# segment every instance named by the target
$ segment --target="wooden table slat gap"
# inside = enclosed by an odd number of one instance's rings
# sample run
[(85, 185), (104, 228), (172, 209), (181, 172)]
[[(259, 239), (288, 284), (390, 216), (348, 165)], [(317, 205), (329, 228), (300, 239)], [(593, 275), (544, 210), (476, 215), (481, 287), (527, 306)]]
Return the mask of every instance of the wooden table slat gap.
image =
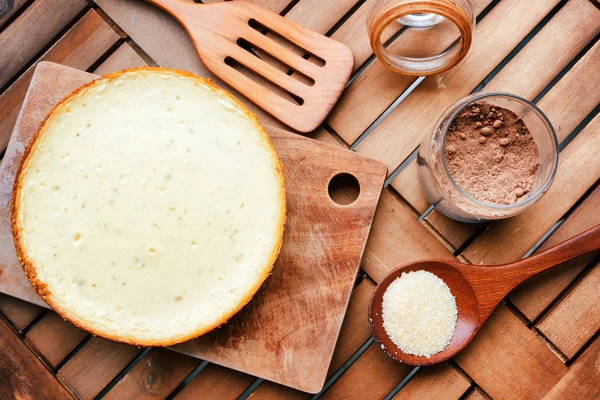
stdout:
[[(331, 37), (339, 28), (347, 22), (350, 18), (367, 0), (358, 0), (330, 29), (326, 32), (325, 36)], [(365, 23), (366, 25), (366, 20)]]
[[(363, 133), (358, 136), (351, 146), (350, 149), (354, 151), (392, 112), (421, 84), (426, 77), (422, 76), (417, 78), (385, 109), (367, 128)], [(393, 172), (395, 172), (402, 163), (400, 163), (398, 167), (395, 168)], [(388, 169), (388, 176), (390, 172)]]
[(56, 369), (58, 371), (62, 369), (77, 353), (81, 350), (92, 340), (93, 336), (93, 335), (89, 334), (74, 348), (73, 348), (61, 362), (57, 364)]
[(86, 71), (91, 73), (95, 70), (111, 56), (112, 56), (115, 51), (124, 43), (125, 43), (125, 40), (121, 38), (121, 39), (117, 40), (108, 50), (89, 67)]
[(600, 39), (600, 32), (589, 43), (583, 47), (579, 53), (556, 75), (550, 82), (532, 101), (535, 105), (558, 83), (593, 47)]
[(600, 103), (576, 126), (573, 130), (559, 145), (559, 150), (561, 151), (590, 123), (600, 112)]
[(174, 388), (172, 392), (165, 399), (173, 399), (203, 370), (209, 365), (209, 361), (203, 361), (178, 385)]
[(140, 352), (131, 362), (124, 367), (122, 371), (118, 374), (101, 390), (99, 394), (95, 396), (95, 400), (99, 400), (106, 396), (111, 389), (132, 369), (153, 349), (149, 347)]
[(3, 86), (0, 86), (0, 96), (24, 73), (33, 65), (37, 62), (37, 60), (41, 57), (56, 44), (56, 42), (62, 38), (68, 31), (82, 19), (91, 8), (89, 5), (85, 7), (72, 19), (55, 35), (26, 63), (19, 69), (15, 73), (12, 77), (5, 82)]
[(419, 222), (444, 246), (451, 254), (455, 254), (457, 250), (449, 241), (445, 239), (443, 235), (430, 223), (424, 219), (419, 218)]
[(417, 148), (390, 174), (389, 175), (385, 182), (385, 186), (387, 186), (394, 187), (390, 185), (396, 177), (409, 165), (417, 159), (419, 149)]
[(282, 16), (286, 16), (286, 14), (292, 10), (301, 0), (292, 0), (287, 4), (279, 14)]
[(11, 15), (3, 21), (1, 20), (5, 17), (0, 17), (0, 34), (14, 21), (35, 1), (33, 0), (25, 0), (25, 2), (17, 0), (17, 8), (13, 8)]
[(517, 55), (550, 21), (567, 3), (570, 0), (563, 0), (555, 6), (514, 48), (482, 81), (472, 92), (473, 93), (479, 92), (514, 59)]
[(266, 381), (262, 378), (258, 378), (236, 399), (239, 400), (245, 400), (249, 398), (257, 389), (261, 385)]
[(542, 342), (558, 359), (565, 364), (568, 361), (568, 357), (553, 343), (547, 338), (545, 334), (535, 327), (531, 330)]
[(43, 309), (25, 328), (21, 331), (22, 335), (26, 335), (33, 327), (39, 323), (44, 316), (50, 312), (51, 311), (47, 309)]
[(400, 381), (395, 388), (388, 393), (385, 397), (384, 400), (391, 400), (400, 390), (406, 386), (406, 385), (420, 369), (420, 367), (414, 367), (409, 374)]
[(311, 400), (316, 400), (320, 398), (326, 392), (356, 361), (374, 342), (373, 338), (369, 338), (350, 358), (346, 361), (338, 371), (327, 380), (322, 390), (318, 393), (312, 396)]
[(600, 330), (598, 330), (576, 353), (572, 358), (566, 361), (566, 365), (570, 367), (576, 362), (577, 362), (580, 358), (590, 346), (592, 346), (600, 337)]
[(149, 55), (127, 34), (98, 4), (94, 2), (94, 8), (103, 19), (122, 37), (124, 41), (130, 45), (135, 51), (147, 64), (151, 66), (158, 67), (158, 63)]

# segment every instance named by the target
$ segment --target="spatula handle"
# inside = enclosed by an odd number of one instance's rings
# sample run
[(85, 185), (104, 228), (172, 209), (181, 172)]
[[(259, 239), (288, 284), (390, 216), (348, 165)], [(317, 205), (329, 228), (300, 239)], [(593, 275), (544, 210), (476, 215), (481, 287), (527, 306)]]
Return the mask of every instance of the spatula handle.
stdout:
[(600, 249), (600, 225), (598, 225), (540, 253), (517, 262), (511, 264), (511, 267), (519, 271), (523, 276), (522, 281), (533, 275), (587, 253)]

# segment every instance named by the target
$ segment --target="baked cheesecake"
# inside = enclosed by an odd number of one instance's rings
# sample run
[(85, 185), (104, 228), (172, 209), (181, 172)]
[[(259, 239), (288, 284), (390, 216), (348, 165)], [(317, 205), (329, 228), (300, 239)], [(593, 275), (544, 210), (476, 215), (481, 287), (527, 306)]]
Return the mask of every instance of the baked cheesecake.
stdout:
[(197, 337), (223, 324), (249, 301), (270, 273), (281, 246), (285, 220), (285, 193), (282, 166), (270, 140), (254, 115), (239, 101), (207, 80), (185, 72), (158, 68), (138, 68), (104, 76), (78, 89), (56, 106), (43, 122), (27, 149), (16, 178), (12, 209), (12, 230), (19, 261), (35, 290), (61, 316), (95, 335), (140, 346), (167, 346)]

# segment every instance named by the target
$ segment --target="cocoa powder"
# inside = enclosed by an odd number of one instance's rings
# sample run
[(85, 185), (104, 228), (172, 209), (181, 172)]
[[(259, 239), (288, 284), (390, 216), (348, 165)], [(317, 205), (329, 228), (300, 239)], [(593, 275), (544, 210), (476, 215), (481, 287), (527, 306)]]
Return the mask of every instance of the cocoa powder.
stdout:
[(450, 175), (459, 187), (473, 198), (484, 202), (507, 205), (518, 202), (529, 193), (535, 181), (540, 163), (539, 150), (532, 136), (521, 118), (510, 110), (482, 102), (471, 105), (457, 116), (450, 124), (445, 140), (444, 156)]

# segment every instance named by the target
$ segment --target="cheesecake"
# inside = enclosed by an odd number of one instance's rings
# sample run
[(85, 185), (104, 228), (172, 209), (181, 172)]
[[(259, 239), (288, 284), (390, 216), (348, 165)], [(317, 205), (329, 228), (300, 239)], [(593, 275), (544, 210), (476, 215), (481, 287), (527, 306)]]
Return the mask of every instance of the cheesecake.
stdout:
[(94, 335), (139, 346), (167, 346), (200, 336), (223, 324), (249, 302), (271, 271), (282, 244), (286, 210), (283, 169), (272, 143), (257, 119), (241, 102), (209, 81), (186, 72), (148, 67), (122, 71), (102, 77), (78, 89), (58, 104), (45, 119), (26, 150), (16, 178), (11, 211), (14, 242), (20, 264), (37, 293), (62, 317)]

